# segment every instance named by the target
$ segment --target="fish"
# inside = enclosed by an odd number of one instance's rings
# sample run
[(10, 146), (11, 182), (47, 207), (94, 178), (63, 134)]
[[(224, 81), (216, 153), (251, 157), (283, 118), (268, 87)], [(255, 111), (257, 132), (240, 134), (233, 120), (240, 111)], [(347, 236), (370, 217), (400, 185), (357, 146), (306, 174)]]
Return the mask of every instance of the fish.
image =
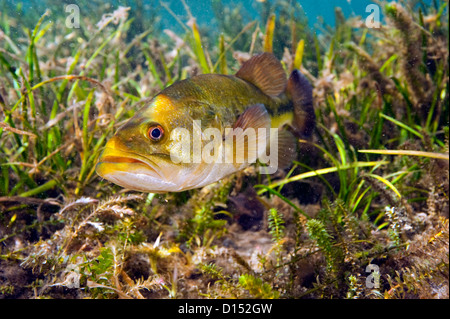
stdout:
[(258, 160), (266, 159), (266, 169), (273, 168), (272, 172), (290, 165), (297, 155), (296, 138), (300, 137), (309, 138), (313, 132), (316, 120), (313, 105), (312, 85), (299, 70), (293, 70), (288, 79), (280, 61), (272, 54), (267, 52), (255, 55), (245, 62), (234, 75), (212, 74), (203, 74), (179, 81), (164, 89), (150, 100), (132, 117), (116, 131), (112, 138), (108, 140), (95, 168), (98, 175), (107, 180), (128, 189), (152, 193), (178, 192), (203, 187), (218, 181), (251, 165)]

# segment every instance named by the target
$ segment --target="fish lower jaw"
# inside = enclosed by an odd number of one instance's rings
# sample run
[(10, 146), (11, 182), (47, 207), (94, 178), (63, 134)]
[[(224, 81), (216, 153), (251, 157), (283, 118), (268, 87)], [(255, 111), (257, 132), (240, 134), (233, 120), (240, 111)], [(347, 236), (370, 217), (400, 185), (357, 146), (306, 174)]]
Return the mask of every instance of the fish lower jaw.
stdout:
[(132, 164), (128, 171), (118, 170), (114, 170), (108, 167), (108, 163), (102, 163), (97, 168), (97, 173), (105, 179), (122, 187), (133, 190), (152, 193), (163, 193), (173, 191), (178, 191), (177, 185), (162, 179), (140, 163)]
[(105, 176), (117, 173), (118, 172), (122, 173), (131, 172), (133, 174), (137, 173), (152, 176), (159, 179), (163, 178), (157, 166), (151, 162), (145, 159), (141, 159), (137, 157), (131, 156), (124, 156), (121, 154), (115, 155), (117, 154), (110, 154), (102, 156), (97, 164), (96, 169), (97, 173), (101, 176), (105, 178)]
[[(201, 187), (211, 184), (236, 171), (232, 165), (221, 164), (223, 165), (214, 164), (206, 167), (202, 165), (188, 170), (176, 170), (172, 167), (172, 173), (165, 178), (158, 175), (150, 168), (144, 164), (137, 162), (128, 162), (114, 163), (102, 162), (97, 165), (96, 169), (98, 174), (105, 179), (122, 187), (133, 190), (151, 193), (157, 193), (178, 192)], [(166, 170), (162, 173), (168, 173)]]

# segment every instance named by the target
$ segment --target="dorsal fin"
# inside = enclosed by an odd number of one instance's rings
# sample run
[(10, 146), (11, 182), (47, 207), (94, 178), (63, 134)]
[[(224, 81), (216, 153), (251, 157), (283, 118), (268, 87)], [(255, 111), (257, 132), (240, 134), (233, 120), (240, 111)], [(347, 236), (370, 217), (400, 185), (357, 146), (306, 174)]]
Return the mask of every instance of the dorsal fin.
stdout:
[(279, 95), (285, 91), (287, 84), (287, 80), (285, 72), (281, 64), (273, 54), (269, 53), (262, 53), (254, 56), (244, 63), (240, 69), (236, 74), (236, 76), (249, 82), (250, 82), (256, 86), (267, 95), (274, 97)]

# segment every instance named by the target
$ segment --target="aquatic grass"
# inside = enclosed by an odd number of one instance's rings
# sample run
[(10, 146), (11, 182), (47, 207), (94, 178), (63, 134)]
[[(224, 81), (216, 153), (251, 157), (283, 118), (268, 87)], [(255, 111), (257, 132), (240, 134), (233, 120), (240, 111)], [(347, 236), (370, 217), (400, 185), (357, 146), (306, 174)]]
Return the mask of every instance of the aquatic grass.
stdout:
[[(374, 162), (359, 162), (353, 163), (346, 165), (342, 165), (338, 167), (332, 167), (320, 169), (299, 174), (289, 178), (275, 182), (269, 185), (269, 187), (277, 187), (292, 182), (316, 176), (337, 172), (341, 170), (350, 170), (355, 168), (364, 167), (369, 167), (388, 164), (390, 162), (384, 161), (376, 161)], [(263, 194), (263, 191), (258, 192)]]
[(294, 61), (293, 66), (294, 69), (298, 69), (300, 70), (302, 65), (304, 50), (305, 43), (304, 39), (301, 39), (297, 45), (297, 47), (295, 53)]
[[(217, 62), (219, 65), (219, 69), (221, 74), (228, 74), (226, 59), (225, 55), (226, 53), (225, 46), (225, 42), (224, 35), (222, 34), (220, 34), (219, 41), (219, 57)], [(213, 68), (213, 72), (215, 69), (215, 65)]]
[[(282, 1), (255, 3), (262, 19), (246, 22), (241, 7), (229, 8), (215, 0), (216, 11), (220, 12), (217, 31), (209, 26), (185, 24), (185, 17), (173, 14), (182, 32), (153, 32), (157, 28), (136, 30), (138, 15), (130, 10), (130, 19), (123, 17), (114, 22), (113, 14), (105, 15), (101, 25), (94, 25), (99, 15), (92, 6), (79, 30), (62, 29), (64, 17), (29, 12), (26, 17), (38, 24), (16, 30), (5, 11), (0, 13), (0, 24), (4, 33), (0, 55), (0, 221), (6, 233), (0, 239), (3, 249), (0, 259), (35, 271), (31, 279), (39, 297), (58, 297), (58, 289), (67, 286), (76, 298), (188, 298), (205, 297), (344, 298), (350, 295), (357, 298), (388, 297), (428, 297), (448, 279), (435, 260), (448, 260), (448, 221), (440, 215), (448, 204), (448, 180), (445, 173), (448, 160), (448, 27), (447, 2), (436, 0), (433, 6), (410, 10), (408, 1), (393, 5), (412, 21), (408, 43), (402, 24), (390, 21), (380, 29), (365, 28), (336, 10), (336, 27), (321, 25), (322, 33), (310, 31), (298, 5)], [(180, 194), (150, 194), (145, 201), (126, 202), (128, 192), (102, 180), (95, 175), (95, 163), (107, 138), (149, 98), (165, 87), (192, 74), (214, 72), (231, 75), (239, 63), (231, 57), (251, 55), (267, 49), (282, 59), (287, 72), (294, 68), (301, 69), (313, 85), (317, 126), (310, 140), (300, 139), (299, 156), (290, 169), (271, 176), (253, 173), (252, 168), (227, 180), (226, 186), (218, 184)], [(256, 200), (263, 203), (266, 217), (257, 232), (241, 230), (236, 217), (253, 208), (243, 194), (244, 187), (256, 189)], [(381, 262), (389, 278), (376, 294), (360, 288), (366, 264)], [(420, 53), (412, 74), (406, 74), (405, 64), (412, 59), (404, 49), (413, 46)], [(231, 197), (237, 196), (243, 203), (235, 215), (228, 211)], [(429, 95), (413, 91), (423, 80), (430, 85)], [(80, 275), (82, 289), (72, 289), (70, 279)], [(413, 274), (428, 281), (421, 280), (422, 287), (412, 284)], [(34, 298), (33, 288), (21, 287), (19, 295), (24, 291)], [(248, 251), (243, 248), (254, 239), (259, 243)], [(16, 249), (16, 238), (27, 247)], [(194, 17), (184, 2), (188, 19)], [(386, 204), (395, 213), (390, 216), (386, 212)], [(420, 97), (429, 102), (420, 107)], [(10, 298), (16, 292), (5, 288)], [(17, 41), (19, 33), (25, 42)]]
[(275, 14), (273, 14), (269, 16), (269, 17), (266, 24), (266, 29), (264, 37), (263, 51), (266, 52), (272, 53), (273, 51), (273, 41), (275, 25), (276, 18)]
[(308, 232), (310, 237), (317, 242), (317, 245), (323, 250), (326, 255), (328, 267), (333, 269), (332, 260), (332, 238), (325, 228), (325, 225), (320, 220), (316, 219), (312, 219), (308, 221), (307, 226)]
[(308, 219), (309, 218), (310, 218), (301, 208), (296, 205), (290, 200), (284, 196), (279, 192), (272, 187), (277, 186), (279, 185), (274, 184), (276, 185), (269, 185), (271, 186), (263, 185), (256, 185), (253, 187), (258, 188), (262, 188), (260, 189), (262, 190), (258, 191), (258, 195), (262, 194), (266, 191), (274, 195), (275, 195), (285, 202), (295, 210), (296, 212), (301, 214)]
[(416, 130), (405, 124), (389, 116), (382, 113), (379, 113), (380, 117), (381, 117), (390, 121), (395, 124), (411, 133), (416, 136), (423, 140), (424, 136)]
[[(100, 154), (100, 151), (106, 139), (111, 133), (117, 120), (120, 118), (124, 110), (123, 103), (121, 105), (117, 110), (113, 118), (103, 130), (101, 136), (95, 141), (92, 136), (88, 138), (88, 134), (87, 130), (89, 129), (88, 121), (89, 111), (91, 101), (88, 96), (88, 98), (85, 105), (83, 121), (83, 145), (82, 162), (78, 179), (78, 184), (75, 190), (76, 195), (80, 194), (82, 189), (91, 182), (91, 179), (95, 172), (95, 164)], [(98, 121), (96, 121), (96, 125), (98, 129)], [(93, 91), (90, 94), (92, 100), (92, 95)]]
[(374, 174), (366, 174), (367, 177), (371, 177), (376, 179), (380, 181), (386, 185), (388, 187), (400, 198), (402, 197), (400, 193), (394, 185), (389, 181), (385, 178), (381, 176)]
[(323, 68), (323, 61), (321, 53), (321, 50), (318, 38), (316, 33), (315, 33), (313, 38), (314, 40), (314, 45), (316, 57), (316, 60), (319, 73)]
[(207, 61), (200, 34), (198, 27), (194, 19), (191, 24), (194, 51), (196, 55), (198, 61), (202, 69), (203, 73), (211, 73), (211, 69)]
[(51, 180), (41, 185), (28, 191), (22, 193), (17, 196), (26, 197), (30, 197), (34, 196), (51, 189), (58, 185), (58, 182), (55, 180)]
[[(220, 53), (216, 63), (214, 65), (212, 69), (212, 73), (215, 73), (219, 65), (220, 65), (221, 74), (227, 74), (226, 67), (227, 63), (226, 62), (226, 53), (230, 51), (234, 43), (240, 39), (245, 33), (251, 29), (256, 25), (257, 25), (256, 21), (252, 21), (245, 26), (244, 27), (225, 47), (224, 37), (222, 33), (220, 36), (219, 45), (219, 53)], [(256, 27), (255, 31), (258, 29)], [(225, 70), (225, 72), (221, 71)]]
[[(105, 87), (98, 81), (82, 75), (85, 71), (80, 72), (80, 75), (69, 74), (64, 76), (57, 76), (42, 81), (42, 71), (39, 65), (39, 58), (36, 53), (36, 48), (38, 41), (44, 39), (51, 25), (50, 22), (40, 29), (49, 13), (44, 13), (39, 20), (30, 36), (27, 57), (24, 61), (27, 65), (27, 78), (23, 71), (23, 68), (19, 68), (19, 72), (11, 72), (12, 78), (19, 82), (21, 78), (24, 85), (23, 90), (19, 92), (19, 100), (10, 108), (4, 108), (5, 114), (4, 124), (8, 127), (19, 147), (24, 146), (34, 148), (29, 152), (20, 152), (20, 162), (25, 163), (29, 160), (34, 159), (33, 171), (36, 172), (43, 168), (43, 164), (49, 159), (53, 166), (50, 170), (57, 169), (61, 175), (70, 163), (62, 159), (60, 152), (71, 145), (63, 142), (63, 137), (61, 115), (68, 115), (66, 111), (60, 110), (63, 96), (67, 94), (66, 88), (69, 81), (76, 81), (67, 95), (67, 104), (71, 103), (72, 96), (76, 91), (78, 95), (82, 91), (77, 88), (79, 80), (90, 82), (101, 88), (109, 96)], [(13, 115), (20, 108), (23, 114), (30, 114), (30, 117), (24, 117), (22, 126), (38, 138), (30, 144), (28, 138), (14, 131), (16, 125), (13, 119)], [(35, 99), (38, 91), (41, 95), (45, 92), (46, 86), (50, 86), (62, 80), (61, 84), (56, 90), (56, 98), (50, 111), (41, 98)], [(10, 194), (18, 192), (26, 185), (31, 188), (30, 193), (35, 194), (48, 189), (39, 187), (28, 178), (21, 178)], [(113, 31), (110, 36), (98, 47), (86, 62), (85, 67), (89, 66), (105, 47), (118, 33)], [(82, 56), (82, 45), (81, 45), (68, 69), (68, 73), (73, 72)], [(11, 185), (7, 171), (7, 163), (2, 163), (2, 174), (5, 185)], [(86, 148), (87, 125), (86, 108), (83, 124), (83, 137), (82, 146)], [(11, 168), (20, 176), (24, 177), (26, 174), (20, 165)], [(37, 126), (46, 116), (51, 125)], [(2, 57), (3, 66), (12, 69), (8, 61)], [(34, 154), (34, 158), (28, 159), (26, 154)], [(4, 126), (0, 130), (0, 139), (3, 134)], [(92, 157), (89, 163), (91, 167), (94, 161)], [(46, 185), (55, 186), (54, 181)], [(83, 168), (87, 159), (83, 158)], [(114, 103), (110, 98), (109, 103)], [(9, 187), (4, 187), (3, 192)], [(61, 149), (61, 145), (66, 146)]]
[(27, 50), (26, 57), (26, 62), (29, 68), (29, 76), (28, 81), (32, 83), (34, 80), (34, 73), (35, 67), (39, 77), (40, 77), (39, 63), (37, 59), (36, 53), (35, 44), (41, 36), (43, 36), (48, 29), (52, 25), (49, 22), (46, 27), (39, 32), (41, 25), (45, 18), (45, 17), (49, 15), (49, 11), (47, 10), (41, 17), (38, 21), (32, 33), (28, 30), (28, 34), (30, 38), (30, 43)]
[[(82, 132), (82, 146), (83, 150), (81, 154), (82, 162), (79, 175), (78, 182), (81, 183), (86, 178), (84, 178), (89, 150), (88, 145), (90, 144), (88, 138), (88, 128), (89, 114), (92, 101), (94, 92), (94, 90), (91, 90), (87, 98), (86, 97), (85, 105), (83, 113)], [(80, 186), (77, 186), (77, 189), (75, 190), (75, 194), (79, 193)]]
[[(366, 35), (370, 32), (366, 30), (357, 45), (345, 45), (349, 50), (346, 54), (348, 60), (357, 62), (347, 66), (356, 79), (365, 76), (368, 69), (370, 75), (381, 80), (381, 94), (368, 95), (362, 94), (358, 97), (346, 95), (348, 91), (333, 87), (337, 83), (332, 81), (329, 94), (324, 97), (324, 104), (316, 113), (319, 123), (318, 131), (320, 144), (322, 166), (311, 168), (306, 165), (300, 165), (310, 171), (293, 174), (276, 181), (269, 181), (266, 187), (259, 187), (258, 194), (262, 195), (268, 192), (277, 195), (272, 189), (281, 190), (282, 186), (316, 176), (324, 177), (330, 173), (337, 173), (339, 193), (332, 193), (332, 201), (353, 215), (359, 222), (370, 221), (379, 230), (385, 229), (388, 223), (384, 222), (384, 212), (375, 208), (380, 200), (393, 201), (402, 208), (405, 196), (407, 203), (425, 201), (423, 195), (412, 195), (418, 192), (426, 194), (424, 190), (407, 188), (414, 174), (427, 174), (414, 163), (408, 170), (402, 170), (392, 161), (382, 160), (370, 162), (363, 162), (361, 155), (370, 154), (431, 158), (448, 160), (448, 154), (428, 151), (441, 149), (445, 147), (435, 134), (438, 120), (428, 112), (426, 125), (422, 125), (424, 117), (417, 111), (414, 98), (411, 94), (408, 82), (399, 73), (395, 61), (405, 58), (400, 54), (392, 54), (381, 63), (361, 48), (367, 41)], [(337, 76), (342, 70), (332, 65), (338, 57), (334, 46), (341, 42), (353, 40), (346, 26), (343, 32), (334, 36), (325, 54), (321, 53), (323, 49), (319, 44), (318, 36), (314, 38), (319, 72), (331, 63), (333, 75)], [(361, 128), (370, 127), (367, 131), (368, 140), (366, 146), (353, 144), (354, 138), (348, 128), (351, 120)], [(339, 225), (328, 219), (340, 221), (333, 207), (324, 206), (324, 218), (316, 219), (323, 223), (323, 230), (326, 224), (332, 229)], [(426, 150), (383, 150), (385, 144), (398, 146), (416, 140), (421, 141)], [(350, 245), (339, 239), (337, 244), (322, 245), (325, 255), (333, 250), (333, 245)], [(402, 96), (403, 100), (400, 104), (406, 112), (400, 117), (394, 107), (399, 107), (397, 96)], [(400, 134), (386, 134), (387, 124), (393, 124)], [(395, 246), (400, 246), (399, 236), (390, 238)], [(433, 90), (434, 100), (438, 103), (437, 97), (439, 90)], [(359, 69), (360, 60), (365, 62), (365, 69)], [(323, 163), (334, 163), (332, 167), (324, 167)], [(279, 197), (287, 203), (291, 202), (289, 198)], [(329, 114), (332, 114), (332, 122), (327, 122)], [(360, 116), (358, 120), (351, 119), (353, 115)], [(342, 112), (344, 106), (351, 114)], [(327, 188), (331, 187), (328, 182), (324, 182)], [(332, 232), (339, 238), (342, 234)], [(440, 77), (434, 78), (440, 83)], [(434, 114), (434, 105), (430, 109)], [(318, 236), (310, 234), (312, 239)], [(339, 271), (338, 266), (333, 271)]]
[(432, 158), (445, 160), (449, 161), (449, 154), (438, 153), (432, 152), (419, 151), (409, 150), (358, 150), (358, 152), (365, 153), (377, 154), (386, 155), (393, 155), (410, 156), (414, 156)]

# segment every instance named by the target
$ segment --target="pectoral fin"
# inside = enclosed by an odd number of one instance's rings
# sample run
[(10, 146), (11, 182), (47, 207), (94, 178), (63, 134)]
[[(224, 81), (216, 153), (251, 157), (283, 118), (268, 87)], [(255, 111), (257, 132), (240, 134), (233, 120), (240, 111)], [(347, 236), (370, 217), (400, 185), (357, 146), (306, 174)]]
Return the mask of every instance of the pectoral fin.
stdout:
[(233, 162), (237, 168), (255, 162), (259, 155), (266, 147), (268, 143), (267, 134), (260, 134), (262, 129), (265, 131), (271, 128), (271, 119), (265, 107), (261, 103), (250, 107), (243, 113), (242, 113), (234, 124), (232, 129), (225, 130), (225, 161), (230, 162), (232, 155)]

